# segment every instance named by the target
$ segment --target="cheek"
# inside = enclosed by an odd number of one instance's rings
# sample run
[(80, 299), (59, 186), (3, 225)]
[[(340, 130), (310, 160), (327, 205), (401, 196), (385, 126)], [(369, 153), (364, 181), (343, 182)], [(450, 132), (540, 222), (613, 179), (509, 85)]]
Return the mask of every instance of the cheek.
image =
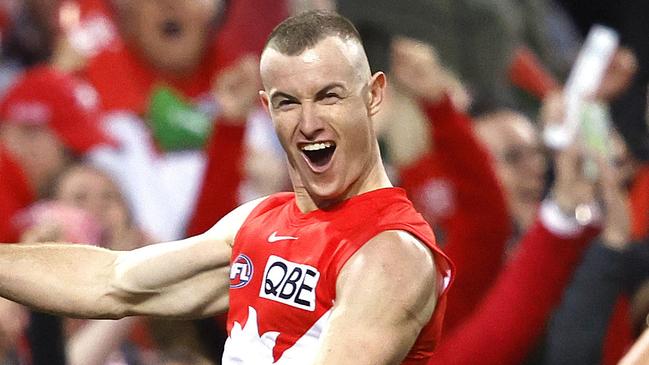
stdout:
[(106, 221), (112, 225), (124, 225), (128, 223), (129, 217), (126, 209), (121, 204), (117, 203), (113, 203), (108, 207), (106, 215)]
[(52, 171), (57, 171), (61, 169), (65, 166), (67, 159), (63, 145), (57, 140), (48, 136), (41, 136), (33, 139), (32, 151), (35, 153), (34, 157), (43, 168)]
[(290, 113), (271, 113), (274, 129), (278, 139), (286, 151), (290, 147), (292, 138), (299, 123), (297, 119)]
[(498, 174), (503, 186), (507, 191), (510, 195), (515, 189), (518, 184), (519, 186), (519, 180), (517, 171), (506, 165), (498, 168)]
[(127, 24), (135, 33), (141, 37), (154, 32), (157, 24), (163, 16), (163, 13), (158, 6), (149, 1), (142, 1), (141, 3), (128, 8), (126, 20), (128, 24)]
[(113, 200), (109, 202), (103, 201), (104, 205), (102, 211), (97, 215), (101, 223), (105, 229), (112, 230), (123, 228), (129, 226), (131, 218), (128, 211), (127, 207), (122, 203), (118, 201)]
[(342, 129), (346, 139), (349, 139), (352, 149), (362, 151), (370, 150), (374, 141), (371, 126), (364, 115), (359, 115), (355, 117), (350, 117), (351, 114), (343, 114), (342, 119), (343, 117), (344, 123)]
[(183, 16), (186, 16), (189, 20), (189, 25), (204, 31), (210, 26), (220, 10), (220, 1), (210, 0), (195, 0), (193, 1), (187, 1), (185, 4), (186, 8), (184, 9)]
[(43, 138), (36, 143), (39, 145), (43, 155), (52, 155), (52, 158), (58, 160), (65, 156), (65, 148), (62, 143), (53, 137), (48, 136)]

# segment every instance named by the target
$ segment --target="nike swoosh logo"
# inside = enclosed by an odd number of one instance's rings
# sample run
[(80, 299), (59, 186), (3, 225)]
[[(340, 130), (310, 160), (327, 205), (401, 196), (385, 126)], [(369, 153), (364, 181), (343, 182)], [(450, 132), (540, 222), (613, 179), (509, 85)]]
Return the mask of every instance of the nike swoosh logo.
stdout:
[(270, 236), (268, 238), (268, 242), (271, 243), (272, 243), (285, 240), (297, 240), (298, 238), (299, 237), (289, 236), (283, 236), (277, 235), (277, 231), (273, 232), (272, 232)]

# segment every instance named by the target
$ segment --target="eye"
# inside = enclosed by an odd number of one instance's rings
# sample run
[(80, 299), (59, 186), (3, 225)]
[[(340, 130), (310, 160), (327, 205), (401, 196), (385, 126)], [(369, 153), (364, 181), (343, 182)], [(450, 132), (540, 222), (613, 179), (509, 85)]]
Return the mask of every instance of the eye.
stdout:
[(277, 101), (274, 106), (275, 109), (280, 109), (282, 110), (290, 108), (292, 106), (297, 104), (298, 103), (294, 100), (288, 99), (284, 99)]
[(331, 104), (335, 103), (341, 99), (340, 95), (334, 92), (329, 92), (325, 94), (324, 94), (321, 99), (325, 104)]

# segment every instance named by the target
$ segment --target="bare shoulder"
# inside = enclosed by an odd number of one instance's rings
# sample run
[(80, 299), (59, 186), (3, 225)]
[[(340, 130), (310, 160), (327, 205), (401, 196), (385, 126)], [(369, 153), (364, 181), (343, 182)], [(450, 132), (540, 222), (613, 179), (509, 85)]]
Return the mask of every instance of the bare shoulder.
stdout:
[(394, 270), (405, 273), (418, 273), (418, 277), (423, 279), (434, 278), (436, 271), (432, 252), (424, 243), (408, 232), (397, 230), (391, 230), (382, 232), (368, 241), (349, 261), (345, 268), (362, 265), (365, 269), (370, 268), (382, 270), (387, 270), (391, 275), (396, 273)]
[(438, 276), (432, 252), (426, 245), (414, 236), (404, 231), (393, 230), (383, 232), (374, 237), (356, 252), (343, 267), (337, 281), (337, 297), (355, 296), (364, 291), (364, 295), (385, 297), (397, 293), (399, 305), (420, 321), (425, 323), (429, 318), (436, 304)]
[(251, 213), (261, 202), (268, 197), (262, 197), (245, 203), (236, 208), (219, 220), (215, 225), (202, 235), (206, 239), (212, 241), (223, 241), (231, 247), (233, 245), (235, 236), (245, 221)]

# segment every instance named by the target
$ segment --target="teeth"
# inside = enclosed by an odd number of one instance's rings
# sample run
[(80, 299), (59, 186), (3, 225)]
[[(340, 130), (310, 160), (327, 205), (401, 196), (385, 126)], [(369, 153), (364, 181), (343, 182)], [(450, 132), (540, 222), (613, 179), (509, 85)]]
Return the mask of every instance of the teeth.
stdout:
[(301, 150), (306, 151), (314, 151), (321, 150), (326, 148), (331, 147), (334, 145), (332, 142), (322, 142), (318, 143), (314, 143), (305, 145), (301, 147)]

